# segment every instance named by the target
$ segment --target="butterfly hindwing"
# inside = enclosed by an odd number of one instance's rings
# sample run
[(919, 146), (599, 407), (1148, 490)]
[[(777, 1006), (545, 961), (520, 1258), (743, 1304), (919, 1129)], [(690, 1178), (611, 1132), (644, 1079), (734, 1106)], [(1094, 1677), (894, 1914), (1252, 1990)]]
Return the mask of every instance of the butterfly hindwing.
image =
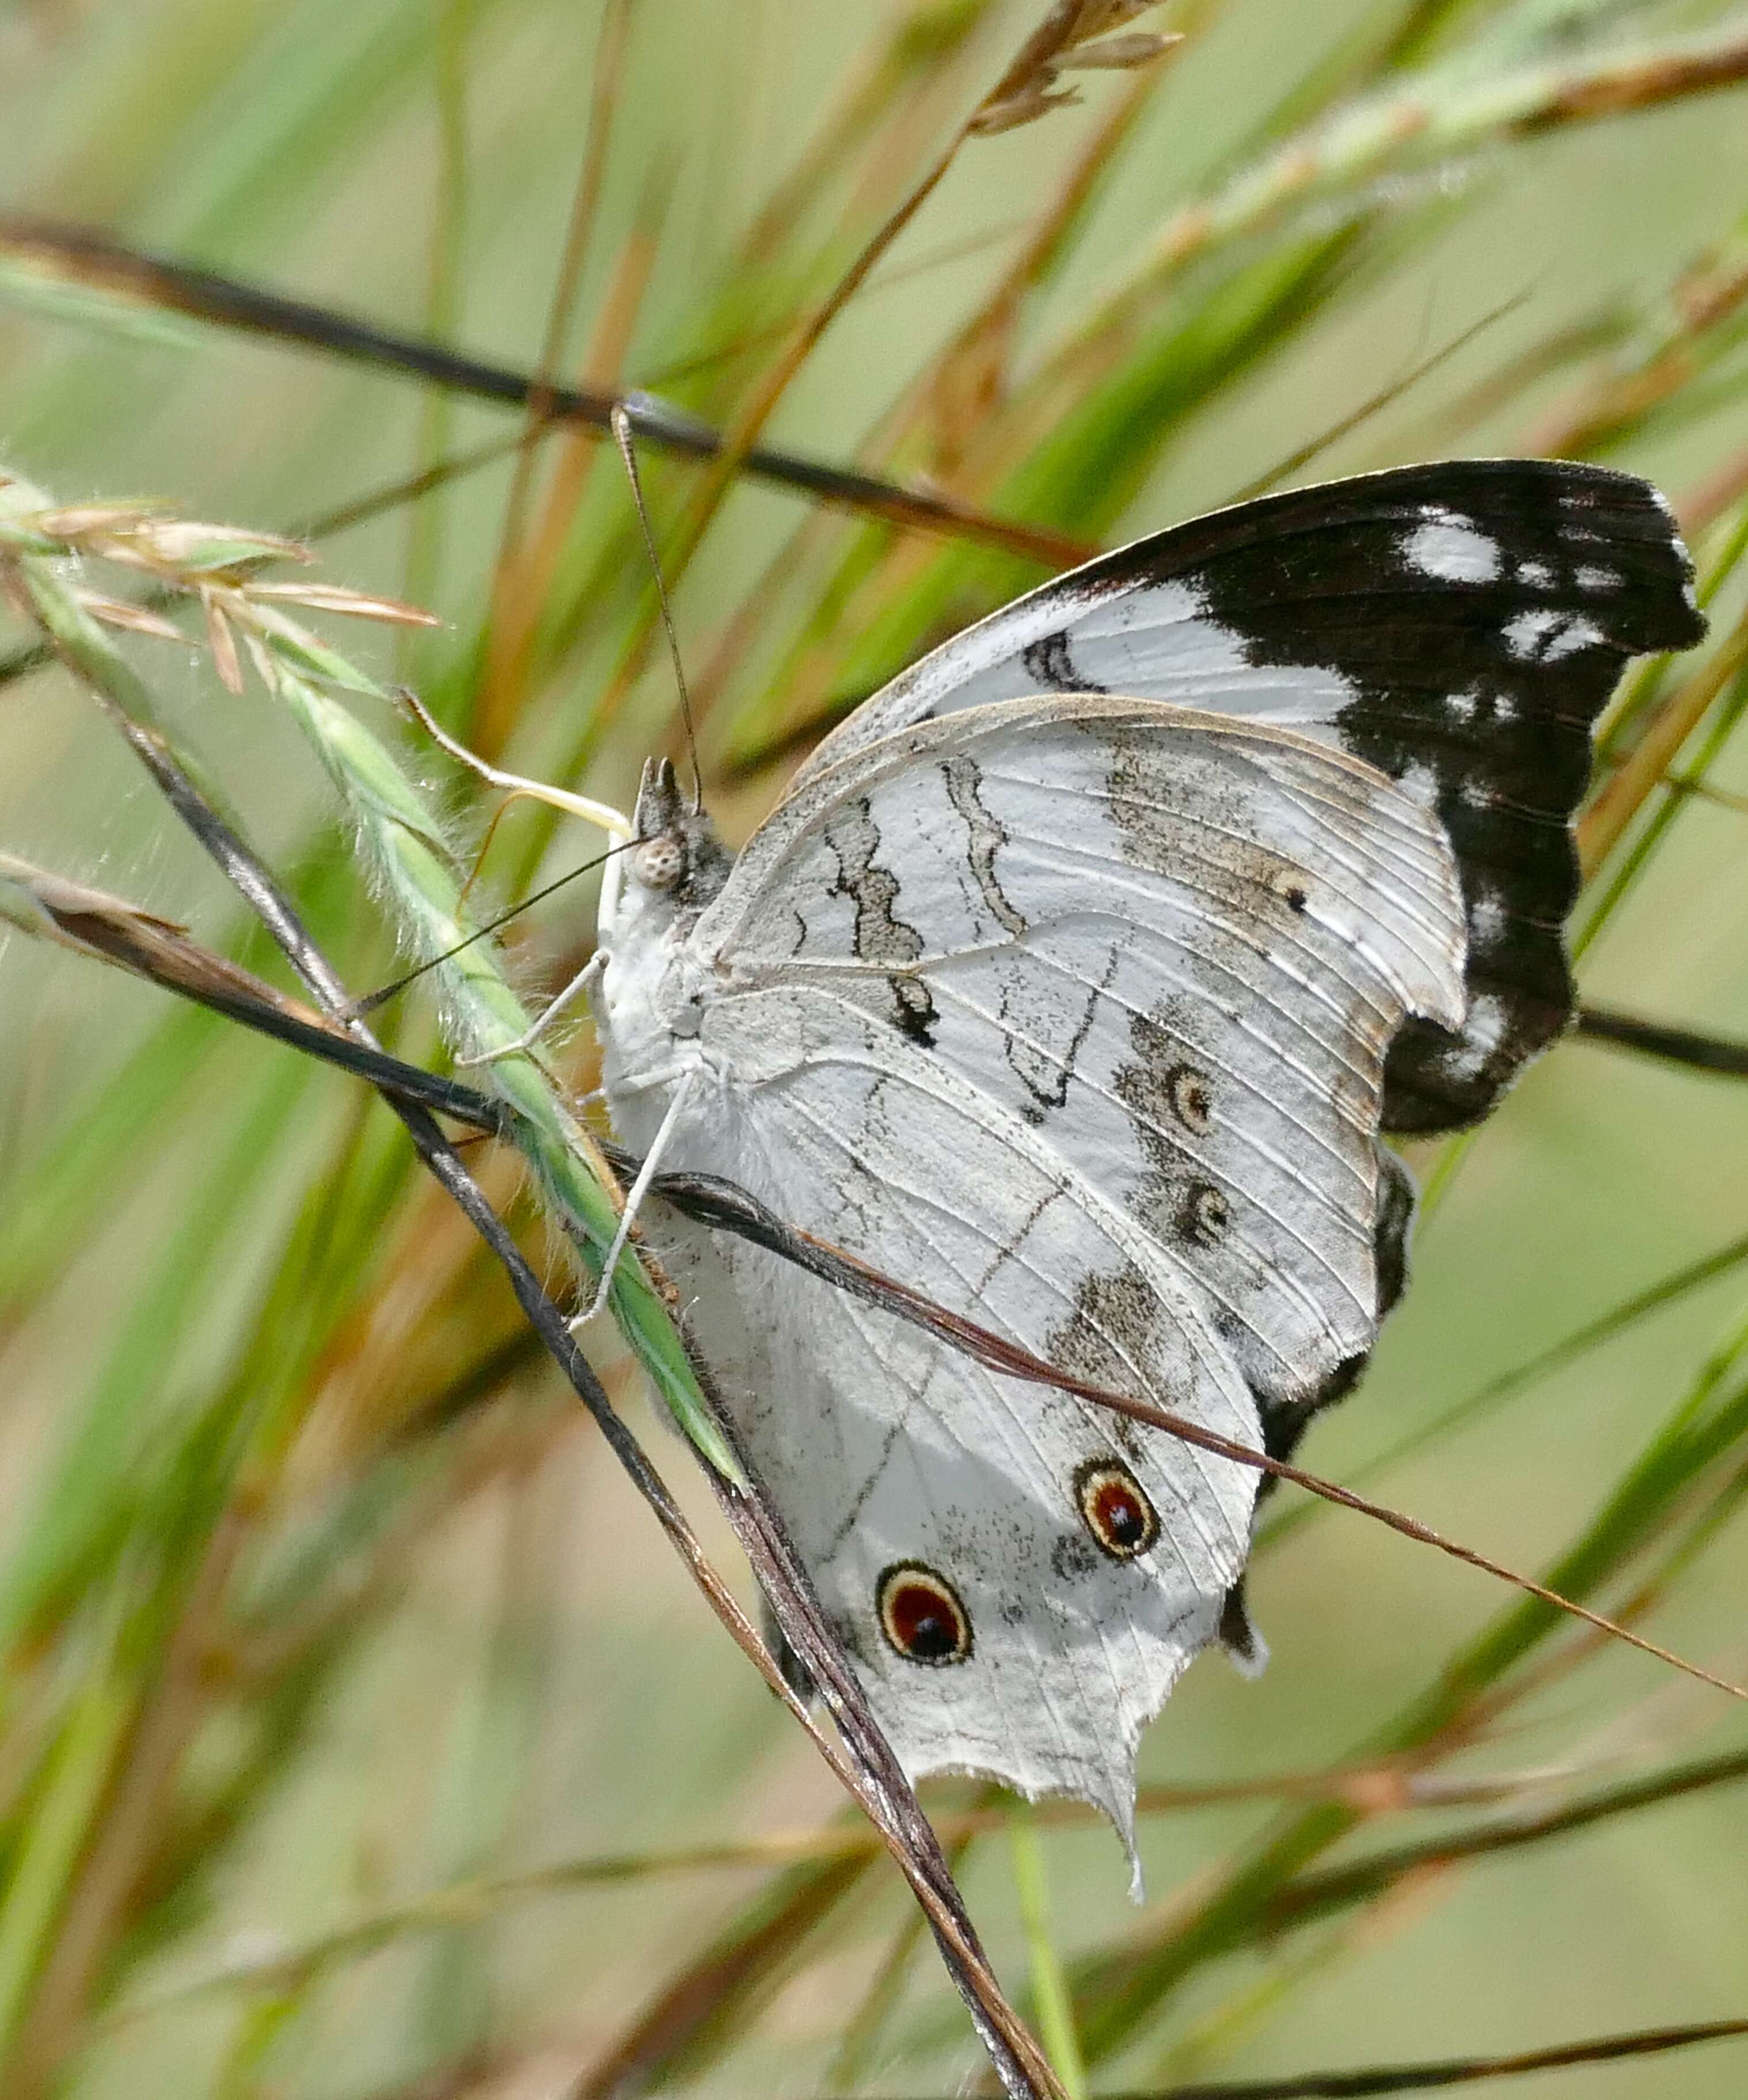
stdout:
[[(1136, 1742), (1178, 1674), (1213, 1633), (1220, 1602), (1247, 1554), (1255, 1480), (1243, 1467), (1159, 1441), (1084, 1403), (1004, 1379), (929, 1335), (808, 1281), (765, 1250), (648, 1223), (681, 1288), (695, 1334), (889, 1737), (912, 1774), (955, 1770), (992, 1773), (1027, 1793), (1067, 1793), (1097, 1802), (1129, 1834)], [(1185, 1290), (1149, 1239), (1057, 1158), (889, 1021), (810, 985), (778, 985), (728, 997), (707, 1015), (702, 1043), (727, 1076), (722, 1096), (675, 1133), (673, 1156), (696, 1171), (730, 1174), (786, 1216), (923, 1286), (935, 1300), (1047, 1352), (1070, 1331), (1106, 1377), (1244, 1441), (1259, 1436), (1253, 1399)], [(1101, 1549), (1077, 1508), (1079, 1485), (1103, 1475), (1140, 1515), (1139, 1558)]]
[(1391, 1050), (1382, 1117), (1385, 1129), (1427, 1134), (1472, 1123), (1569, 1019), (1573, 995), (1560, 929), (1577, 889), (1570, 819), (1589, 776), (1591, 728), (1630, 656), (1690, 644), (1702, 634), (1686, 554), (1661, 497), (1636, 478), (1565, 461), (1480, 461), (1401, 469), (1264, 499), (1200, 518), (1102, 558), (1025, 596), (925, 657), (859, 709), (815, 752), (809, 773), (916, 721), (1022, 694), (1097, 690), (1150, 697), (1292, 726), (1377, 767), (1435, 808), (1460, 868), (1468, 931), (1468, 1012), (1459, 1030), (1410, 1021)]

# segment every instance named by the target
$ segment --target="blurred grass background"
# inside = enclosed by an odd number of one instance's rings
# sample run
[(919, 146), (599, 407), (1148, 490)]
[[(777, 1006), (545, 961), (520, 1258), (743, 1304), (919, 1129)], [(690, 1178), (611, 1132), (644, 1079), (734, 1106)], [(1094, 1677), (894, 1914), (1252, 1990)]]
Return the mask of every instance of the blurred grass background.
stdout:
[[(951, 2091), (975, 2060), (960, 2012), (885, 1865), (762, 1857), (762, 1841), (838, 1827), (832, 1782), (705, 1614), (388, 1115), (349, 1083), (132, 984), (15, 940), (0, 954), (0, 2087), (12, 2095), (340, 2096)], [(1110, 543), (1233, 498), (1374, 402), (1292, 479), (1449, 452), (1556, 449), (1649, 472), (1678, 501), (1715, 598), (1713, 653), (1631, 683), (1605, 758), (1630, 785), (1596, 824), (1586, 995), (1645, 1016), (1748, 1036), (1748, 814), (1740, 635), (1748, 403), (1748, 15), (1718, 7), (1465, 0), (1185, 0), (1138, 23), (1189, 32), (1158, 67), (1083, 76), (1083, 104), (974, 139), (782, 396), (774, 442), (912, 478), (1069, 536)], [(652, 390), (732, 425), (805, 313), (908, 191), (1039, 17), (1038, 0), (18, 0), (0, 16), (0, 210), (96, 223), (142, 245), (528, 368)], [(1157, 1802), (1142, 1825), (1150, 1907), (1134, 1913), (1108, 1832), (1040, 1819), (1050, 1924), (1096, 2087), (1467, 2054), (1745, 2010), (1744, 1727), (1726, 1701), (1358, 1520), (1318, 1510), (1260, 1555), (1252, 1594), (1275, 1658), (1260, 1684), (1198, 1663), (1148, 1740), (1143, 1781), (1184, 1789), (1265, 1777), (1323, 1801)], [(1410, 1291), (1359, 1396), (1318, 1429), (1309, 1460), (1743, 1675), (1748, 1366), (1748, 1088), (1574, 1043), (1550, 1055), (1463, 1154), (1416, 1158), (1437, 1188)], [(48, 282), (0, 243), (0, 460), (66, 499), (154, 494), (204, 515), (282, 527), (518, 430), (509, 413)], [(329, 574), (430, 604), (449, 624), (399, 660), (452, 728), (516, 765), (621, 797), (674, 725), (623, 479), (589, 435), (555, 435), (519, 491), (507, 455), (325, 545)], [(737, 485), (677, 585), (715, 805), (740, 833), (778, 790), (788, 753), (916, 651), (1045, 571)], [(70, 683), (46, 672), (0, 685), (0, 844), (138, 898), (271, 971), (221, 885)], [(201, 658), (148, 644), (140, 660), (359, 989), (391, 973), (393, 950), (311, 759), (259, 694), (227, 695)], [(1544, 2076), (1549, 2098), (1741, 2093), (1741, 2045)], [(969, 1840), (964, 1885), (1004, 1976), (1022, 1992), (1031, 1960), (1005, 1836)], [(493, 849), (504, 892), (593, 848), (519, 810)], [(519, 938), (529, 982), (547, 982), (587, 943), (587, 898), (544, 906)], [(648, 453), (646, 478), (670, 554), (696, 523), (700, 470)], [(573, 311), (554, 314), (579, 188), (590, 196)], [(1625, 1308), (1607, 1343), (1538, 1373), (1540, 1352)], [(1525, 1365), (1494, 1397), (1387, 1469), (1378, 1459)], [(1635, 1295), (1723, 1249), (1705, 1280), (1635, 1315)], [(672, 1444), (675, 1482), (713, 1544), (724, 1537)], [(435, 1026), (411, 1001), (400, 1047), (432, 1055)], [(425, 764), (466, 823), (468, 783)], [(1339, 1810), (1318, 1775), (1359, 1765)]]

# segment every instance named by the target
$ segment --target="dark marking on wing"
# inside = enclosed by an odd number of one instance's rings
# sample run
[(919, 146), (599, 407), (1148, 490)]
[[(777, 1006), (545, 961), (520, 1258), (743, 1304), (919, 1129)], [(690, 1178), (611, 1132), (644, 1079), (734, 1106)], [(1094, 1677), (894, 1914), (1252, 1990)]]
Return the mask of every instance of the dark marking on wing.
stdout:
[(1145, 1154), (1157, 1174), (1174, 1178), (1181, 1162), (1181, 1148), (1167, 1134), (1174, 1123), (1194, 1137), (1206, 1136), (1212, 1126), (1213, 1094), (1207, 1076), (1181, 1057), (1182, 1044), (1162, 1014), (1140, 1012), (1131, 1017), (1129, 1032), (1135, 1061), (1121, 1066), (1113, 1077), (1112, 1088), (1135, 1118)]
[(995, 868), (995, 851), (1008, 842), (1008, 831), (987, 809), (981, 796), (982, 769), (969, 756), (961, 753), (947, 760), (941, 768), (953, 808), (966, 825), (969, 835), (969, 859), (980, 894), (991, 915), (1005, 932), (1017, 938), (1026, 933), (1029, 924), (1003, 892)]
[(1185, 1191), (1176, 1222), (1177, 1238), (1191, 1246), (1206, 1248), (1218, 1246), (1225, 1238), (1230, 1226), (1230, 1206), (1222, 1191), (1207, 1181), (1192, 1181)]
[(1021, 660), (1026, 671), (1041, 687), (1062, 692), (1102, 693), (1108, 689), (1078, 673), (1072, 660), (1068, 635), (1061, 630), (1044, 635), (1022, 650)]
[(1193, 1135), (1206, 1135), (1212, 1126), (1212, 1088), (1207, 1076), (1187, 1063), (1174, 1063), (1164, 1074), (1163, 1092), (1176, 1119)]
[(895, 974), (889, 980), (894, 999), (894, 1021), (903, 1032), (925, 1048), (934, 1048), (938, 1017), (930, 989), (918, 977)]
[(912, 964), (921, 955), (923, 943), (916, 929), (897, 917), (894, 911), (901, 888), (895, 875), (875, 862), (881, 835), (872, 818), (867, 797), (856, 797), (834, 812), (823, 828), (823, 836), (838, 864), (831, 893), (850, 897), (856, 910), (852, 947), (857, 958), (877, 964)]
[(1158, 1540), (1160, 1528), (1158, 1513), (1133, 1472), (1119, 1461), (1102, 1456), (1087, 1462), (1078, 1469), (1074, 1481), (1075, 1498), (1084, 1522), (1099, 1551), (1109, 1559), (1121, 1562), (1132, 1560), (1147, 1552)]
[[(867, 797), (859, 797), (835, 811), (823, 829), (825, 840), (838, 865), (831, 893), (850, 897), (856, 912), (851, 946), (858, 959), (877, 964), (908, 965), (916, 963), (924, 950), (918, 930), (895, 914), (901, 885), (895, 874), (876, 862), (881, 835)], [(938, 1017), (931, 992), (921, 979), (901, 969), (891, 975), (894, 1025), (925, 1048), (934, 1048)]]
[(1051, 1549), (1051, 1567), (1060, 1581), (1068, 1582), (1092, 1574), (1100, 1566), (1101, 1556), (1092, 1542), (1082, 1533), (1065, 1533), (1055, 1540)]
[(876, 1611), (881, 1630), (892, 1649), (903, 1658), (927, 1667), (945, 1667), (967, 1661), (973, 1652), (974, 1639), (971, 1618), (957, 1590), (944, 1574), (918, 1560), (894, 1563), (878, 1577), (876, 1589)]
[(1098, 986), (1088, 989), (1084, 1005), (1075, 1031), (1060, 1058), (1026, 1040), (1011, 1009), (1009, 991), (1003, 991), (999, 1017), (1007, 1025), (1003, 1048), (1007, 1062), (1031, 1097), (1020, 1105), (1022, 1116), (1035, 1127), (1041, 1125), (1048, 1112), (1064, 1108), (1079, 1057), (1093, 1024), (1101, 997), (1110, 990), (1123, 951), (1120, 946), (1113, 945)]
[[(1048, 1361), (1086, 1382), (1123, 1389), (1132, 1378), (1131, 1361), (1146, 1361), (1151, 1354), (1157, 1310), (1155, 1296), (1143, 1273), (1127, 1264), (1112, 1273), (1087, 1274), (1079, 1286), (1074, 1313), (1048, 1332), (1043, 1352)], [(1123, 1418), (1113, 1417), (1109, 1425), (1115, 1432), (1121, 1429)]]

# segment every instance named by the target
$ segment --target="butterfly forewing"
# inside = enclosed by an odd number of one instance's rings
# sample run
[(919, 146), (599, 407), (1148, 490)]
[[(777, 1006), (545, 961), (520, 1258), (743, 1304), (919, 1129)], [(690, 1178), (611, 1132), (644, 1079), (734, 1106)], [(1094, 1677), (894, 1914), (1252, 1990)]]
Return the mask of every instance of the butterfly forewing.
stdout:
[(1384, 1050), (1408, 1011), (1460, 1019), (1459, 955), (1449, 854), (1424, 812), (1364, 770), (1295, 736), (1145, 703), (1071, 700), (992, 708), (894, 739), (817, 779), (761, 835), (700, 934), (741, 982), (774, 971), (828, 986), (925, 1045), (1070, 1159), (1107, 1198), (1120, 1202), (1184, 1268), (1255, 1391), (1272, 1405), (1297, 1405), (1371, 1341), (1377, 1315), (1372, 1248), (1379, 1076)]
[(1631, 655), (1690, 644), (1702, 633), (1687, 558), (1662, 499), (1637, 479), (1571, 463), (1504, 460), (1408, 468), (1275, 496), (1199, 519), (1103, 558), (1023, 598), (924, 659), (860, 709), (814, 753), (813, 770), (917, 721), (1022, 694), (1095, 690), (1153, 697), (1297, 727), (1376, 766), (1436, 810), (1460, 867), (1468, 931), (1468, 1012), (1459, 1029), (1410, 1022), (1391, 1050), (1382, 1114), (1385, 1128), (1428, 1133), (1472, 1122), (1569, 1021), (1573, 996), (1560, 930), (1577, 889), (1570, 819), (1589, 775), (1591, 727)]

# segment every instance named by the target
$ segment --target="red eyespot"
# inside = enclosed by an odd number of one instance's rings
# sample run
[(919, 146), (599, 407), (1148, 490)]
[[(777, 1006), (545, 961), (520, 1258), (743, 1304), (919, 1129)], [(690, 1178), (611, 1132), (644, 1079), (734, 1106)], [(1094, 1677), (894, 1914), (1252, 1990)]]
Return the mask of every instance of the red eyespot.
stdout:
[(1076, 1499), (1083, 1520), (1100, 1549), (1113, 1559), (1126, 1561), (1146, 1551), (1159, 1538), (1159, 1520), (1152, 1504), (1128, 1468), (1112, 1461), (1094, 1461), (1082, 1467), (1075, 1477)]
[(883, 1632), (892, 1648), (904, 1659), (930, 1666), (945, 1666), (966, 1660), (972, 1650), (972, 1631), (969, 1617), (956, 1592), (945, 1579), (920, 1563), (906, 1562), (890, 1566), (881, 1576), (877, 1588), (878, 1610)]

